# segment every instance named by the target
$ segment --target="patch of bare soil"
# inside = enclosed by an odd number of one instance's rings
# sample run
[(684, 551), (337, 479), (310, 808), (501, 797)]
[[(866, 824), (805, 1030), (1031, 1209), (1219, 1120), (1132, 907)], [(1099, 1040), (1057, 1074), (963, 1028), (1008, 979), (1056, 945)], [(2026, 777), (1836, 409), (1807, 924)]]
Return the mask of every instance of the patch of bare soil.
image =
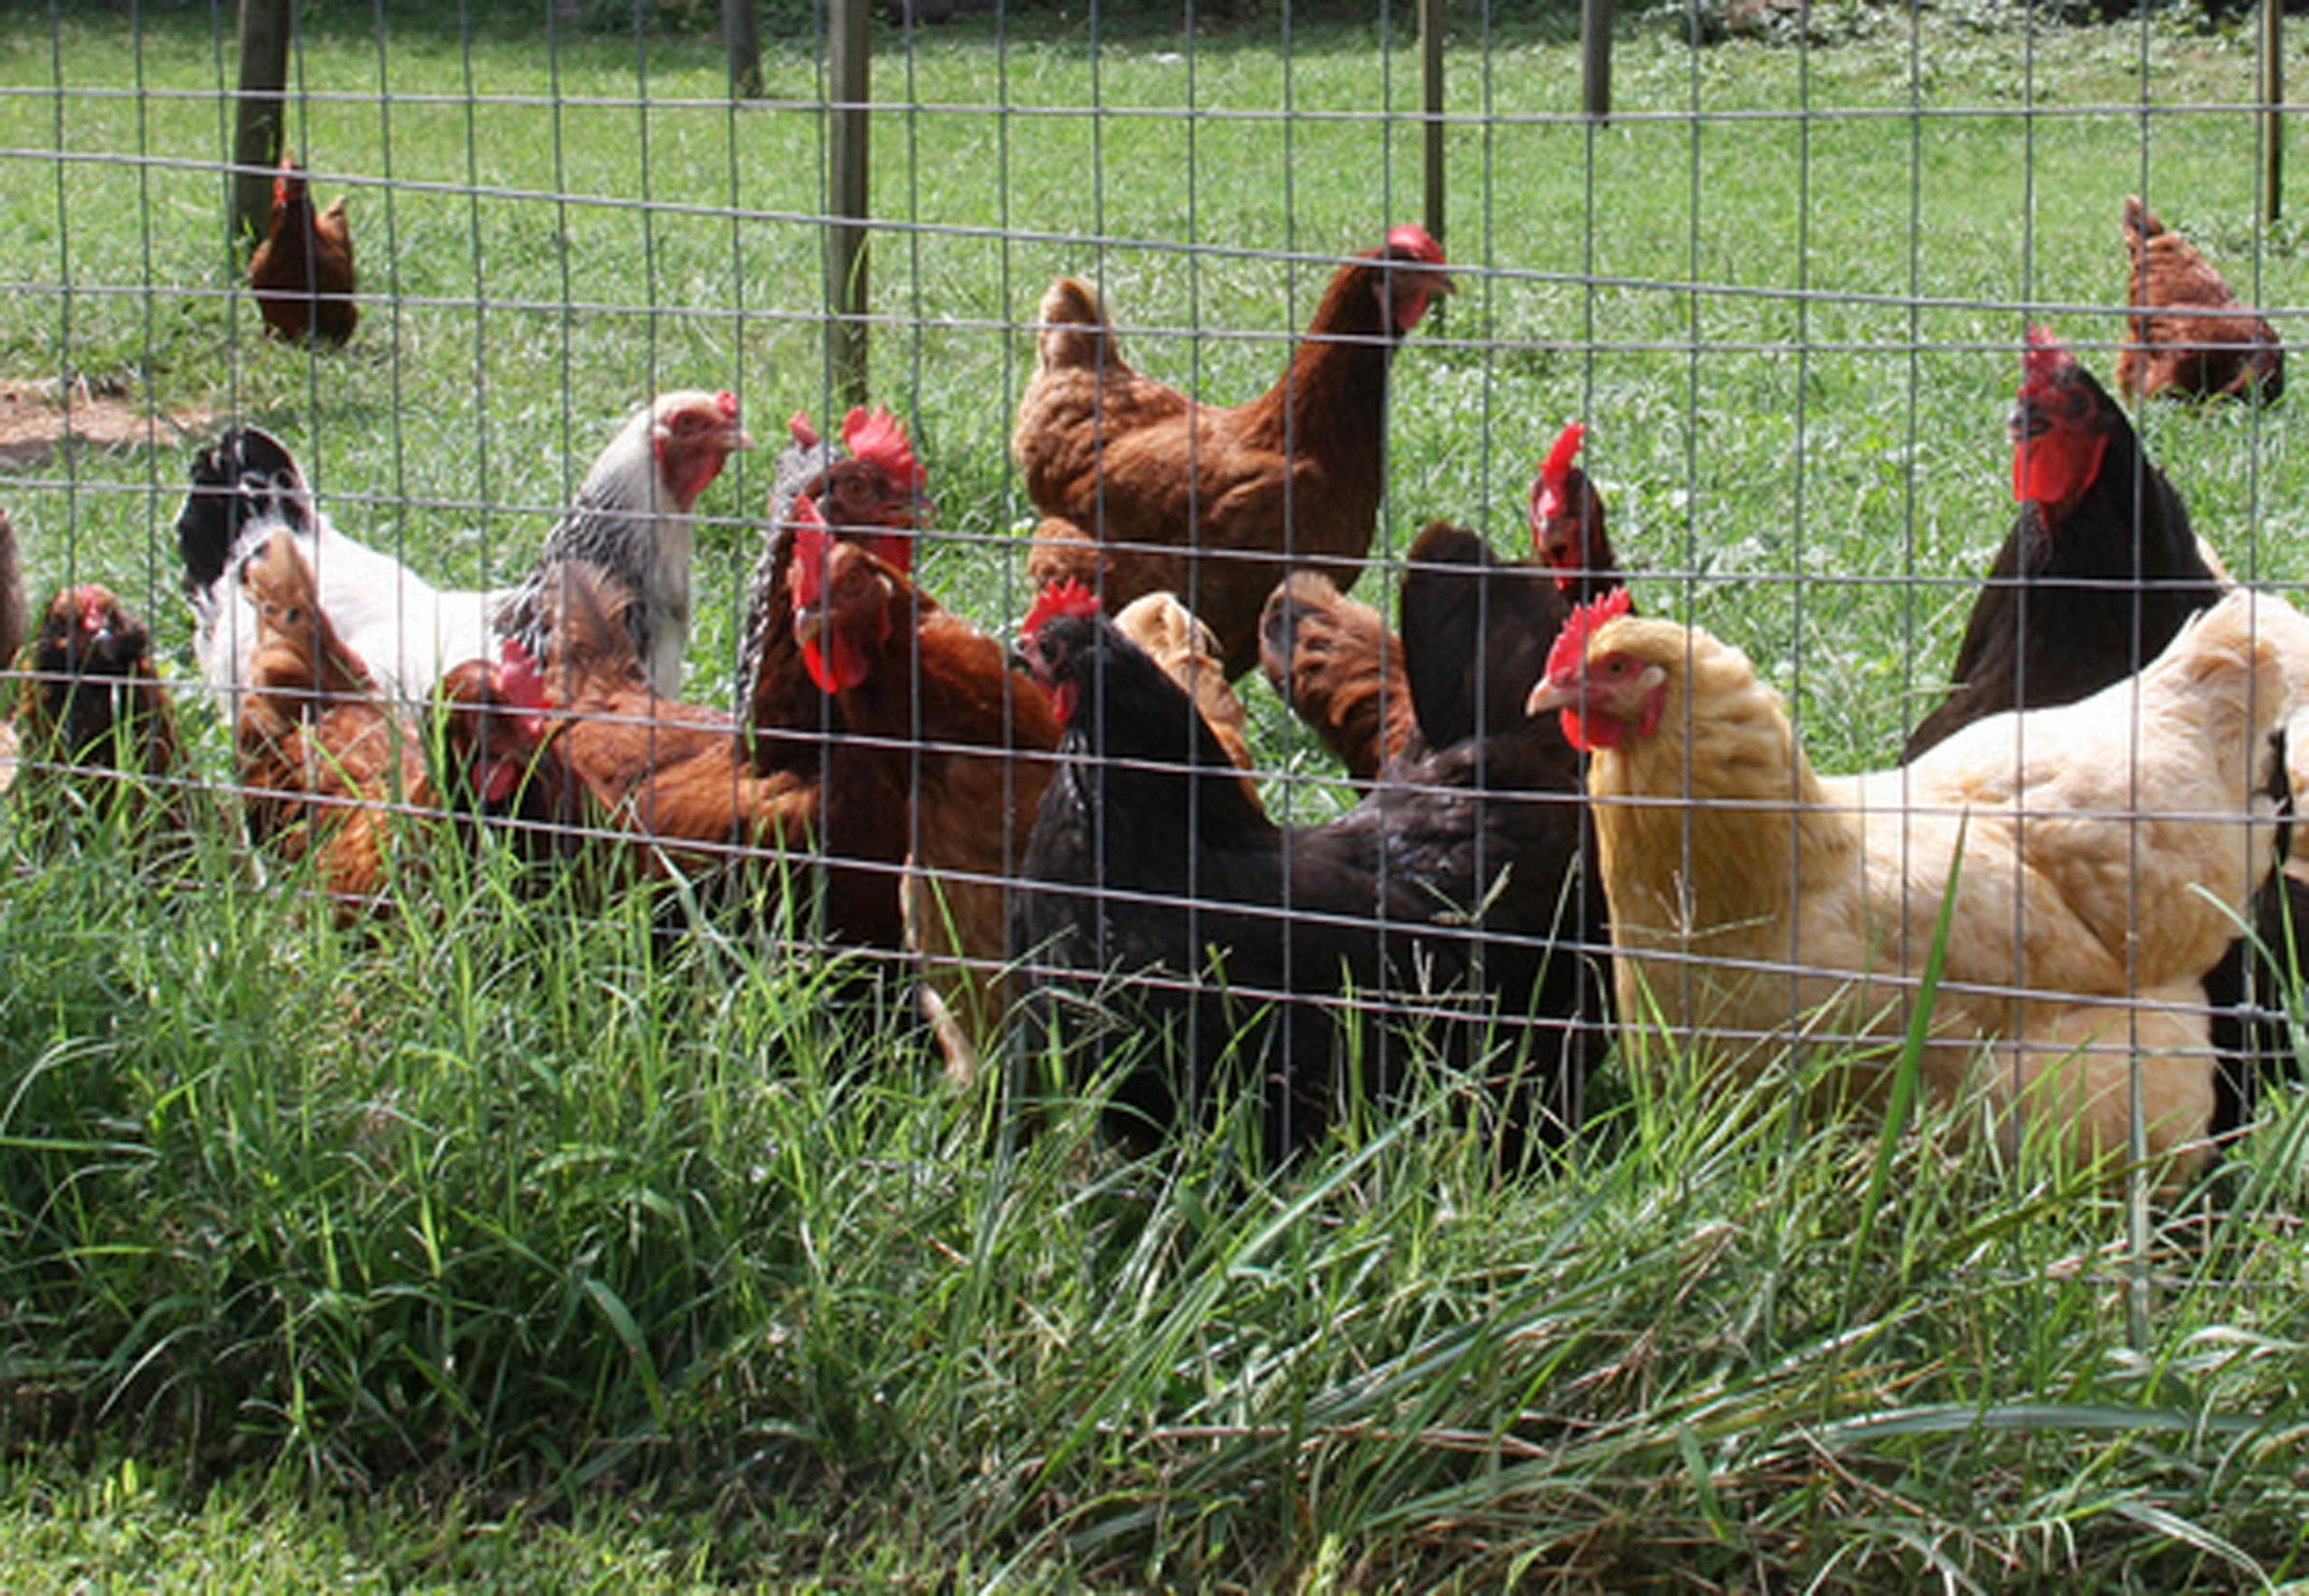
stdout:
[(109, 449), (132, 445), (176, 449), (213, 428), (213, 416), (207, 411), (156, 412), (128, 378), (93, 379), (84, 377), (67, 382), (52, 378), (32, 381), (0, 378), (0, 464), (29, 464), (47, 459), (63, 446), (87, 446)]

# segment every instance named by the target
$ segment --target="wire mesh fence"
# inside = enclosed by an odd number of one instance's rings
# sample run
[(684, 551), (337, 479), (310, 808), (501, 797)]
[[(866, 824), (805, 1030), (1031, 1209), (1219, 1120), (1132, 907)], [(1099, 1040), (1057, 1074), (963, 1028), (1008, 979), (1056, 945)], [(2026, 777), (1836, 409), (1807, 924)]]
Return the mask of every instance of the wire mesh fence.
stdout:
[[(314, 7), (296, 18), (280, 137), (317, 206), (347, 201), (359, 325), (340, 345), (270, 338), (232, 224), (233, 158), (236, 17), (220, 6), (21, 11), (4, 45), (7, 401), (0, 458), (36, 634), (49, 595), (99, 581), (141, 618), (184, 725), (168, 778), (227, 790), (289, 779), (317, 807), (417, 814), (456, 804), (623, 850), (694, 800), (684, 857), (802, 858), (834, 874), (831, 940), (954, 956), (989, 982), (1028, 949), (1085, 936), (1073, 975), (1159, 951), (1170, 1020), (1232, 1038), (1244, 1006), (1311, 996), (1321, 1053), (1396, 1045), (1336, 1014), (1418, 1015), (1424, 979), (1500, 963), (1519, 1018), (1536, 986), (1572, 977), (1540, 1010), (1542, 1073), (1585, 1080), (1613, 1025), (1595, 819), (1615, 802), (1717, 791), (1712, 769), (1586, 806), (1567, 751), (1501, 781), (1523, 749), (1480, 741), (1459, 765), (1404, 763), (1377, 796), (1346, 773), (1255, 662), (1279, 576), (1318, 562), (1404, 633), (1407, 675), (1341, 658), (1299, 686), (1361, 690), (1451, 751), (1415, 683), (1456, 649), (1495, 732), (1512, 737), (1574, 584), (1500, 576), (1422, 610), (1475, 556), (1420, 552), (1431, 521), (1464, 525), (1500, 560), (1533, 562), (1544, 459), (1576, 419), (1614, 553), (1645, 615), (1691, 623), (1746, 652), (1822, 771), (1886, 769), (1942, 691), (1991, 557), (2009, 531), (2075, 542), (2077, 523), (2018, 511), (2037, 488), (2006, 428), (2040, 326), (2115, 394), (2132, 271), (2118, 219), (2129, 194), (2187, 232), (2281, 335), (2302, 292), (2295, 226), (2257, 217), (2272, 137), (2265, 40), (2234, 18), (2155, 8), (2114, 24), (2011, 6), (1663, 8), (1621, 18), (1610, 117), (1588, 116), (1560, 48), (1573, 20), (1544, 7), (1443, 10), (1441, 117), (1429, 115), (1413, 16), (1001, 8), (874, 24), (867, 246), (856, 279), (829, 280), (845, 111), (818, 15), (770, 16), (760, 95), (734, 99), (713, 18), (663, 8)], [(1655, 966), (1782, 980), (1795, 1027), (1852, 964), (1820, 952), (1803, 914), (1853, 886), (1815, 880), (1788, 810), (1833, 806), (1785, 774), (1786, 789), (1680, 811)], [(2281, 410), (2250, 402), (2123, 404), (2104, 395), (2092, 434), (2137, 436), (2130, 487), (2162, 467), (2229, 572), (2280, 590), (2301, 575), (2301, 464)], [(311, 503), (267, 477), (265, 515), (301, 530), (317, 607), (358, 591), (384, 707), (382, 752), (335, 750), (306, 711), (346, 683), (288, 585), (241, 600), (246, 555), (188, 574), (179, 543), (194, 456), (245, 424), (285, 445)], [(1201, 744), (1177, 688), (1125, 698), (1096, 674), (1074, 751), (1056, 745), (1074, 656), (1054, 647), (1036, 681), (1001, 661), (1048, 576), (1064, 571), (1120, 600), (1168, 586), (1213, 624), (1254, 794)], [(582, 508), (590, 467), (653, 394), (724, 393), (752, 439), (686, 481), (641, 469), (630, 591), (554, 590), (525, 665), (497, 653), (496, 596), (529, 575), (555, 528), (588, 560), (617, 558)], [(839, 310), (864, 286), (865, 398), (903, 418), (922, 483), (876, 571), (825, 562), (808, 582), (761, 563), (792, 543), (806, 431), (853, 453)], [(1860, 940), (1896, 985), (2033, 995), (2059, 948), (2014, 892), (2009, 974), (1923, 970), (1945, 872), (1929, 873)], [(2099, 525), (2111, 641), (2060, 609), (2061, 650), (2131, 675), (2163, 645), (2147, 617), (2166, 571), (2135, 570), (2154, 507), (2136, 490)], [(1757, 911), (1778, 946), (1712, 946), (1676, 924), (1709, 859), (1773, 859)], [(2133, 882), (2184, 814), (2229, 831), (2208, 856), (2251, 874), (2264, 836), (2192, 788), (2087, 847)], [(1017, 908), (1040, 791), (1077, 788), (1080, 857), (1045, 866), (1093, 896)], [(445, 723), (374, 653), (430, 654), (447, 634), (480, 637), (488, 672)], [(2134, 925), (2114, 981), (2065, 994), (2216, 1013), (2140, 973), (2140, 929), (2215, 883), (2181, 882)], [(249, 724), (253, 648), (196, 641), (205, 625), (288, 649), (274, 741)], [(843, 660), (845, 601), (878, 579), (874, 620), (908, 642), (887, 658)], [(542, 809), (497, 786), (505, 760), (566, 759)], [(23, 656), (24, 686), (62, 686), (100, 628), (78, 598), (65, 668)], [(644, 650), (581, 680), (565, 638), (589, 626)], [(1476, 646), (1535, 603), (1547, 626), (1511, 666)], [(2163, 721), (2092, 751), (2158, 774)], [(693, 543), (680, 595), (650, 590), (674, 533)], [(673, 674), (633, 678), (672, 616)], [(1392, 230), (1440, 216), (1432, 260)], [(1366, 320), (1324, 308), (1359, 270)], [(2028, 826), (2108, 813), (2057, 797)], [(1050, 515), (1111, 543), (1068, 555)], [(1072, 308), (1045, 294), (1069, 275), (1097, 286)], [(1084, 381), (1057, 397), (1039, 371), (1072, 362)], [(1684, 758), (1711, 760), (1692, 696)], [(2191, 773), (2245, 747), (2209, 734)], [(1178, 394), (1223, 410), (1180, 428)]]

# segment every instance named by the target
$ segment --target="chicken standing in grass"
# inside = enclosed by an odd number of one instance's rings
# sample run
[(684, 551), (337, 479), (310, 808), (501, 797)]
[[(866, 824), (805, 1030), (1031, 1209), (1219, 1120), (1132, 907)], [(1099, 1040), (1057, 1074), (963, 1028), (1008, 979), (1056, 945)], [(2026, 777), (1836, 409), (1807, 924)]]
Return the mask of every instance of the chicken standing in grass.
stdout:
[(193, 767), (184, 750), (170, 697), (152, 662), (150, 632), (106, 587), (90, 583), (61, 590), (46, 609), (39, 630), (21, 652), (13, 727), (18, 741), (16, 776), (9, 788), (21, 811), (49, 819), (81, 812), (118, 817), (147, 829), (181, 835), (189, 826)]
[(315, 212), (305, 176), (293, 159), (284, 156), (275, 178), (267, 233), (251, 256), (246, 276), (269, 335), (295, 343), (308, 338), (338, 346), (349, 342), (358, 323), (357, 281), (345, 196), (340, 195), (323, 211)]
[[(1873, 1100), (1888, 1072), (1871, 1066), (1904, 1032), (1928, 953), (1945, 956), (1921, 1059), (1924, 1083), (1945, 1100), (1986, 1092), (2008, 1144), (2031, 1129), (2057, 1138), (2077, 1157), (2123, 1156), (2136, 1062), (2150, 1150), (2175, 1183), (2201, 1162), (2214, 1100), (2204, 982), (2233, 941), (2237, 920), (2270, 866), (2270, 738), (2304, 702), (2309, 623), (2280, 600), (2237, 590), (2191, 622), (2142, 673), (2071, 705), (1985, 718), (1899, 769), (1841, 779), (1816, 775), (1794, 737), (1779, 694), (1760, 681), (1744, 654), (1696, 628), (1630, 616), (1620, 594), (1585, 608), (1563, 631), (1530, 707), (1561, 711), (1567, 735), (1589, 754), (1589, 789), (1610, 905), (1621, 1013), (1631, 1033), (1652, 1030), (1745, 1077), (1796, 1051), (1860, 1049), (1835, 1073), (1837, 1094)], [(1952, 927), (1944, 942), (1935, 932), (1945, 896)]]
[(1064, 725), (1057, 770), (1043, 793), (1011, 918), (1034, 1025), (1054, 1032), (1072, 1068), (1093, 1070), (1102, 1045), (1136, 1059), (1116, 1098), (1133, 1137), (1206, 1117), (1231, 1089), (1253, 1094), (1269, 1153), (1312, 1145), (1358, 1100), (1389, 1100), (1418, 1055), (1438, 1053), (1472, 1071), (1504, 1158), (1514, 1163), (1527, 1140), (1552, 1144), (1576, 1126), (1585, 1079), (1600, 1050), (1609, 1006), (1582, 948), (1601, 930), (1601, 887), (1584, 852), (1576, 760), (1555, 724), (1540, 720), (1398, 771), (1345, 816), (1322, 825), (1282, 828), (1272, 822), (1179, 686), (1113, 627), (1088, 590), (1066, 583), (1046, 590), (1028, 617), (1020, 648)]
[(2220, 395), (2274, 401), (2283, 392), (2283, 345), (2270, 321), (2239, 302), (2221, 273), (2183, 235), (2164, 227), (2136, 195), (2124, 198), (2122, 221), (2131, 260), (2129, 302), (2132, 307), (2128, 341), (2118, 352), (2115, 373), (2120, 390), (2144, 398), (2162, 393), (2194, 396)]
[(1233, 408), (1207, 405), (1136, 372), (1123, 358), (1098, 293), (1076, 279), (1060, 279), (1041, 301), (1037, 366), (1023, 395), (1011, 446), (1041, 521), (1027, 567), (1037, 586), (1070, 578), (1098, 593), (1112, 612), (1149, 591), (1171, 590), (1213, 630), (1230, 682), (1257, 662), (1257, 619), (1267, 595), (1290, 569), (1303, 564), (1325, 571), (1342, 590), (1352, 586), (1370, 546), (1385, 482), (1387, 380), (1396, 349), (1438, 295), (1454, 290), (1441, 247), (1416, 225), (1393, 229), (1383, 246), (1339, 267), (1278, 382), (1264, 395)]
[(348, 648), (320, 600), (317, 583), (292, 531), (277, 524), (242, 564), (240, 575), (255, 617), (256, 647), (233, 726), (237, 779), (251, 841), (289, 864), (308, 864), (343, 921), (386, 907), (390, 879), (402, 861), (397, 845), (412, 809), (431, 802), (420, 733), (415, 724), (379, 694), (364, 663)]
[(1059, 730), (1046, 693), (1009, 662), (1004, 647), (921, 590), (905, 572), (875, 557), (865, 543), (835, 538), (802, 499), (793, 545), (793, 628), (812, 681), (832, 698), (847, 739), (892, 748), (906, 766), (904, 828), (907, 849), (903, 898), (907, 945), (926, 959), (930, 1013), (954, 1078), (967, 1079), (1008, 1009), (1008, 909), (1010, 883), (1025, 856), (1038, 802), (1051, 774)]
[(279, 440), (257, 427), (238, 427), (197, 457), (176, 529), (203, 675), (216, 690), (228, 693), (247, 681), (256, 629), (236, 572), (278, 520), (298, 539), (317, 581), (319, 600), (346, 645), (366, 663), (383, 693), (421, 705), (441, 669), (469, 658), (495, 658), (500, 636), (518, 637), (533, 656), (539, 650), (540, 602), (566, 562), (599, 564), (629, 593), (626, 624), (661, 696), (676, 696), (689, 632), (695, 506), (733, 452), (752, 447), (728, 392), (684, 391), (668, 393), (634, 412), (592, 465), (571, 510), (557, 522), (529, 579), (516, 589), (438, 590), (399, 561), (342, 533), (318, 507), (295, 458)]

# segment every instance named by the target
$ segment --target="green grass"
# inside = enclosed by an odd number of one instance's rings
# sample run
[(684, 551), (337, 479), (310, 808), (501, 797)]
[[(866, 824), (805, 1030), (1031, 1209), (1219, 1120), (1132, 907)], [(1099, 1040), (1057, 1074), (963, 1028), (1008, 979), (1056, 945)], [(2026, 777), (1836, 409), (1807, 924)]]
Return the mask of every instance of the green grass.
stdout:
[[(2058, 1169), (1987, 1169), (1948, 1113), (1887, 1141), (1802, 1124), (1785, 1091), (1736, 1102), (1608, 1070), (1602, 1121), (1566, 1171), (1502, 1187), (1449, 1113), (1450, 1081), (1402, 1120), (1358, 1126), (1287, 1181), (1250, 1178), (1224, 1131), (1137, 1164), (1100, 1143), (1093, 1102), (1055, 1103), (1019, 1138), (985, 1094), (949, 1094), (899, 1022), (834, 997), (827, 967), (768, 934), (664, 936), (649, 906), (535, 900), (500, 862), (440, 869), (407, 921), (344, 935), (216, 849), (156, 889), (99, 835), (60, 860), (0, 837), (0, 1560), (57, 1585), (81, 1577), (265, 1589), (326, 1582), (677, 1589), (701, 1582), (1425, 1588), (1436, 1582), (2174, 1589), (2309, 1578), (2298, 1440), (2309, 1364), (2298, 1227), (2307, 1118), (2288, 1095), (2237, 1158), (2226, 1214), (2158, 1236), (2148, 1338), (2127, 1336), (2123, 1212)], [(1926, 16), (1837, 13), (1834, 47), (1686, 46), (1659, 16), (1623, 25), (1612, 124), (1576, 121), (1577, 61), (1555, 20), (1453, 24), (1448, 244), (1464, 290), (1397, 360), (1384, 552), (1448, 514), (1514, 544), (1533, 461), (1578, 413), (1643, 601), (1738, 639), (1790, 691), (1826, 769), (1888, 761), (2011, 516), (2003, 430), (2024, 323), (2048, 319), (2106, 372), (2124, 284), (2117, 201), (2142, 188), (2294, 330), (2305, 273), (2294, 225), (2253, 229), (2249, 50), (2181, 24), (2047, 30), (1985, 5)], [(235, 288), (222, 208), (219, 39), (205, 14), (40, 14), (0, 34), (0, 378), (132, 373), (138, 401), (282, 429), (349, 529), (461, 582), (516, 570), (618, 415), (658, 385), (730, 384), (766, 439), (796, 406), (824, 416), (816, 51), (774, 41), (771, 102), (732, 110), (710, 40), (458, 27), (438, 15), (312, 19), (293, 140), (353, 203), (367, 292), (363, 334), (342, 356), (269, 346)], [(1194, 44), (1150, 23), (1044, 14), (883, 39), (876, 164), (875, 392), (914, 420), (941, 510), (931, 586), (990, 628), (1019, 615), (1021, 489), (1004, 456), (1041, 287), (1062, 270), (1102, 277), (1142, 367), (1231, 400), (1269, 382), (1336, 258), (1421, 211), (1411, 32), (1261, 20)], [(190, 675), (169, 532), (187, 454), (213, 421), (166, 447), (0, 460), (36, 587), (93, 574), (133, 594)], [(2231, 564), (2285, 585), (2304, 574), (2309, 471), (2285, 413), (2155, 408), (2142, 427)], [(696, 695), (721, 696), (768, 474), (750, 459), (711, 491)], [(1259, 751), (1280, 769), (1304, 758), (1259, 686)]]

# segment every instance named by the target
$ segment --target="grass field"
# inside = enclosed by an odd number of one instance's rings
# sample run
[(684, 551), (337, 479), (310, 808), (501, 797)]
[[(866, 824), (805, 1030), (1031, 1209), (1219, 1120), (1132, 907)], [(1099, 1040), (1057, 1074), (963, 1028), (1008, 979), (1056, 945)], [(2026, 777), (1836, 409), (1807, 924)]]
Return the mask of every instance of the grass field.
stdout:
[[(703, 922), (667, 939), (658, 909), (524, 896), (501, 862), (442, 858), (405, 921), (340, 935), (213, 848), (159, 891), (99, 832), (60, 860), (0, 831), (1, 1561), (34, 1583), (681, 1589), (699, 1584), (1391, 1588), (2257, 1589), (2309, 1579), (2309, 1295), (2300, 1101), (2284, 1093), (2232, 1162), (2219, 1212), (2192, 1204), (2132, 1250), (2122, 1205), (2053, 1166), (1988, 1169), (1941, 1118), (1881, 1138), (1806, 1124), (1788, 1091), (1731, 1101), (1610, 1069), (1595, 1129), (1557, 1176), (1502, 1185), (1450, 1113), (1450, 1080), (1403, 1119), (1357, 1125), (1286, 1179), (1257, 1176), (1229, 1129), (1134, 1164), (1097, 1137), (1094, 1097), (1052, 1102), (1029, 1138), (984, 1094), (950, 1094), (896, 1019), (835, 997), (827, 962)], [(1978, 4), (1921, 14), (1822, 9), (1829, 42), (1690, 46), (1656, 14), (1623, 22), (1609, 125), (1577, 119), (1577, 52), (1552, 20), (1453, 24), (1447, 244), (1463, 290), (1396, 360), (1384, 552), (1445, 515), (1513, 543), (1536, 456), (1577, 414), (1642, 602), (1738, 640), (1789, 693), (1823, 768), (1888, 763), (2011, 516), (2004, 428), (2025, 325), (2049, 322), (2106, 374), (2124, 285), (2118, 202), (2142, 191), (2295, 335), (2309, 281), (2295, 221), (2255, 228), (2250, 42), (2183, 20), (2055, 29)], [(569, 32), (392, 8), (308, 17), (290, 127), (323, 195), (350, 191), (367, 298), (355, 346), (323, 356), (260, 341), (222, 222), (230, 11), (13, 14), (0, 44), (0, 384), (86, 375), (159, 420), (162, 446), (0, 454), (35, 589), (100, 577), (152, 616), (173, 675), (193, 674), (170, 532), (189, 450), (232, 416), (281, 430), (348, 529), (459, 582), (518, 571), (616, 418), (658, 386), (730, 385), (766, 440), (792, 409), (831, 410), (820, 347), (823, 88), (809, 41), (772, 41), (770, 101), (733, 109), (711, 38)], [(1005, 453), (1041, 288), (1059, 271), (1100, 276), (1141, 367), (1229, 400), (1265, 386), (1337, 260), (1421, 212), (1417, 58), (1408, 29), (1253, 21), (1197, 41), (1138, 20), (1091, 29), (1074, 10), (877, 36), (874, 392), (913, 420), (940, 510), (928, 585), (990, 628), (1025, 609), (1016, 531), (1028, 509)], [(2286, 411), (2154, 407), (2141, 429), (2231, 567), (2290, 590), (2309, 568), (2309, 463)], [(769, 474), (757, 456), (711, 490), (692, 696), (723, 701)], [(1276, 773), (1320, 767), (1258, 685), (1258, 752)]]

